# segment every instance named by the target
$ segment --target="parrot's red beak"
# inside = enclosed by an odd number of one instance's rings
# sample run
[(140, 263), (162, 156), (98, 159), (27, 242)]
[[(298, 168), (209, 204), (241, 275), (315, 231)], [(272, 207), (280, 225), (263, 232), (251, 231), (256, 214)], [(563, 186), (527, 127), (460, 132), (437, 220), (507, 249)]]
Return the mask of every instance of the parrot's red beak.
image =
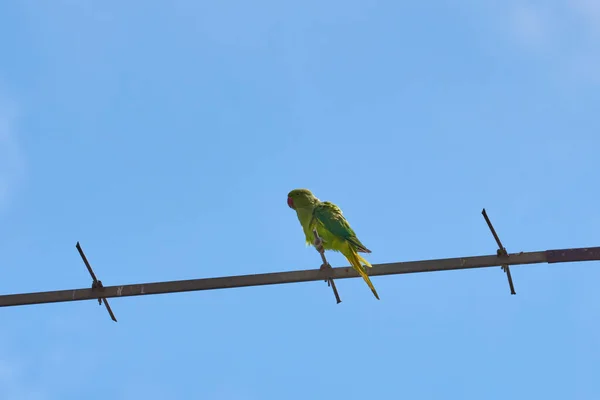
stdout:
[(295, 209), (293, 201), (291, 197), (288, 197), (287, 199), (287, 203), (290, 208)]

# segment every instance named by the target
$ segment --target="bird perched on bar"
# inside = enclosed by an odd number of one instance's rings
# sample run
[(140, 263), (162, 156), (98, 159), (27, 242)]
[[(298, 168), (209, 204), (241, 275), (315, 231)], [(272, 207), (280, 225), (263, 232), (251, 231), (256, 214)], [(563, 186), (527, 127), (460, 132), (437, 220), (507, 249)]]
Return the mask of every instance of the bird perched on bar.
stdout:
[[(296, 211), (298, 219), (303, 229), (308, 246), (312, 243), (319, 253), (323, 254), (325, 250), (332, 250), (342, 253), (367, 284), (375, 296), (379, 301), (379, 296), (367, 274), (365, 266), (372, 267), (370, 263), (357, 253), (371, 253), (371, 250), (364, 246), (358, 238), (338, 206), (328, 201), (321, 202), (309, 189), (294, 189), (288, 193), (287, 203), (289, 207)], [(316, 227), (319, 239), (315, 239), (312, 232)]]

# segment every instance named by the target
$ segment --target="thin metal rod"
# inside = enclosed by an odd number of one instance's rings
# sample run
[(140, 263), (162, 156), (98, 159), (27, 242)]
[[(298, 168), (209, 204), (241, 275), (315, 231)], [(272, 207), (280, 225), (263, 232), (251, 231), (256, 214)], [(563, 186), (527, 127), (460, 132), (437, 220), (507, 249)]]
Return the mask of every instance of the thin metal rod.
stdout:
[[(76, 247), (88, 270), (91, 276), (93, 281), (92, 290), (97, 290), (102, 291), (104, 288), (102, 282), (98, 280), (96, 276), (81, 247), (79, 242), (77, 242)], [(106, 298), (97, 298), (100, 306), (103, 302), (111, 318), (114, 322), (118, 322)]]
[[(497, 253), (499, 257), (508, 256), (507, 250), (502, 244), (486, 212), (485, 207), (482, 211), (482, 214), (491, 232), (494, 237), (499, 248), (498, 253)], [(506, 273), (511, 293), (511, 295), (516, 295), (516, 293), (513, 282), (510, 269), (507, 263), (502, 265), (502, 270)]]
[[(48, 303), (78, 301), (105, 298), (123, 297), (233, 288), (279, 284), (317, 281), (329, 278), (335, 279), (358, 278), (358, 273), (350, 266), (322, 270), (316, 269), (248, 275), (137, 284), (104, 287), (103, 293), (87, 288), (32, 293), (4, 295), (0, 296), (0, 307), (15, 306)], [(600, 247), (514, 253), (506, 257), (499, 257), (495, 254), (491, 255), (378, 264), (373, 265), (369, 275), (374, 276), (480, 268), (508, 265), (520, 265), (544, 263), (555, 263), (600, 260)]]
[(495, 230), (486, 212), (485, 207), (482, 211), (482, 214), (497, 244), (500, 249), (504, 249), (504, 247)]
[[(331, 277), (325, 280), (332, 288), (337, 304), (342, 303), (334, 281)], [(320, 255), (322, 260), (322, 264), (321, 269), (327, 269), (327, 268), (331, 269), (332, 267), (328, 262), (325, 255), (324, 249), (322, 247), (319, 249), (317, 249)], [(313, 234), (316, 242), (321, 242), (321, 238), (320, 238), (316, 229), (313, 229)]]
[(79, 242), (76, 242), (76, 247), (80, 255), (83, 260), (86, 267), (87, 267), (88, 271), (91, 276), (94, 283), (95, 283), (99, 282), (96, 276), (81, 247)]

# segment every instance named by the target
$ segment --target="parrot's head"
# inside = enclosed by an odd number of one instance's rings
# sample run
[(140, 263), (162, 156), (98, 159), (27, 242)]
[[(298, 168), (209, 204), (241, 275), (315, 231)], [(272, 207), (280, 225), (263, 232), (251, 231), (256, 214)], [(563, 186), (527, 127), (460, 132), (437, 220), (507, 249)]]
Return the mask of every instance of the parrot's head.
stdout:
[(290, 208), (294, 209), (307, 207), (311, 206), (319, 200), (314, 196), (310, 190), (306, 189), (294, 189), (288, 193), (287, 203)]

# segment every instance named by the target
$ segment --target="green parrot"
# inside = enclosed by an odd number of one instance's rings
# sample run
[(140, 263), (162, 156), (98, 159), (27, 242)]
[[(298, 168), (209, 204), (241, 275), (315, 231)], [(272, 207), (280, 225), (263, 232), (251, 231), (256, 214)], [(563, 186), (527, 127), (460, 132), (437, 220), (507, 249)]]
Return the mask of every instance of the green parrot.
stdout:
[[(333, 203), (327, 201), (323, 202), (313, 195), (309, 189), (294, 189), (288, 193), (287, 203), (289, 207), (296, 211), (298, 219), (303, 229), (307, 244), (313, 244), (321, 254), (325, 250), (332, 250), (342, 253), (371, 289), (375, 297), (379, 300), (379, 297), (362, 264), (372, 267), (370, 263), (357, 253), (371, 253), (371, 251), (362, 244), (343, 215), (341, 209)], [(315, 227), (321, 240), (315, 240), (313, 233)]]

